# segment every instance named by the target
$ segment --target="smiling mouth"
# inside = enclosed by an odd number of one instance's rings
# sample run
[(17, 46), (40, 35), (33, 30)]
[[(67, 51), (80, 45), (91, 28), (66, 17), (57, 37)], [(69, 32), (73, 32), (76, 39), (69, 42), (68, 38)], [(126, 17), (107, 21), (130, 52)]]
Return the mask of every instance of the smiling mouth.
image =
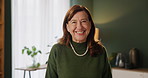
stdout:
[(77, 34), (82, 34), (86, 31), (76, 31)]

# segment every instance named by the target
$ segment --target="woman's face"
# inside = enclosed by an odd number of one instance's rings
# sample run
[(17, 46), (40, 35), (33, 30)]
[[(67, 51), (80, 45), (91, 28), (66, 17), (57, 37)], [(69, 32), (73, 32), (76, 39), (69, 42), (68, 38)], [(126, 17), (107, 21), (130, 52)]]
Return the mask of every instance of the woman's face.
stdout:
[(90, 33), (91, 26), (91, 22), (89, 21), (88, 16), (85, 12), (86, 11), (82, 11), (78, 12), (74, 15), (70, 21), (68, 21), (67, 28), (68, 32), (71, 34), (72, 38), (73, 41), (79, 43), (85, 42), (89, 33)]

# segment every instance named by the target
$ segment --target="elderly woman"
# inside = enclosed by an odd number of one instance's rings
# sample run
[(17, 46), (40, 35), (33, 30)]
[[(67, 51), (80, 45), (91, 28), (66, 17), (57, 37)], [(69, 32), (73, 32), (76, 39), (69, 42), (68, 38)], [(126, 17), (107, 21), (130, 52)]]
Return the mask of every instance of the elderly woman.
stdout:
[(97, 41), (96, 43), (94, 39), (95, 27), (92, 18), (87, 8), (83, 6), (79, 5), (73, 5), (68, 11), (64, 19), (63, 24), (63, 36), (59, 41), (58, 43), (53, 46), (50, 52), (46, 74), (45, 78), (112, 78), (111, 69), (109, 64), (108, 61), (105, 49), (100, 43), (99, 45)]

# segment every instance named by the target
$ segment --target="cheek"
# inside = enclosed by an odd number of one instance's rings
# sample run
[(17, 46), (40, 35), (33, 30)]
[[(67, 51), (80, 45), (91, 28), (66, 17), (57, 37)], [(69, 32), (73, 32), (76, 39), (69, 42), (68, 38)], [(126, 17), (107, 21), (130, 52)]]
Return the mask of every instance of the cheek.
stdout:
[(69, 27), (71, 26), (67, 27), (67, 31), (71, 33), (72, 32), (74, 31), (75, 27), (71, 27), (73, 26)]
[(68, 27), (66, 27), (67, 31), (70, 32)]
[(74, 30), (70, 27), (67, 27), (67, 31), (72, 35)]
[(91, 26), (89, 26), (86, 28), (88, 33), (90, 32), (91, 28)]
[(67, 27), (66, 27), (68, 32), (71, 33), (72, 32), (74, 28), (71, 26), (67, 25)]
[(89, 24), (86, 28), (90, 33), (91, 28), (91, 24), (89, 22)]
[(69, 31), (68, 24), (66, 24), (66, 28), (69, 33)]

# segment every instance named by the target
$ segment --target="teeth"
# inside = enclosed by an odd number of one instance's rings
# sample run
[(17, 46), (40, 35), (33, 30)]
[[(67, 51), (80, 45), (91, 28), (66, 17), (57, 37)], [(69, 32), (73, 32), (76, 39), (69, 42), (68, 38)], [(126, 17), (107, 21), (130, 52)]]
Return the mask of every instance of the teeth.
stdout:
[(83, 33), (83, 31), (79, 32), (81, 31), (77, 32), (78, 33)]

